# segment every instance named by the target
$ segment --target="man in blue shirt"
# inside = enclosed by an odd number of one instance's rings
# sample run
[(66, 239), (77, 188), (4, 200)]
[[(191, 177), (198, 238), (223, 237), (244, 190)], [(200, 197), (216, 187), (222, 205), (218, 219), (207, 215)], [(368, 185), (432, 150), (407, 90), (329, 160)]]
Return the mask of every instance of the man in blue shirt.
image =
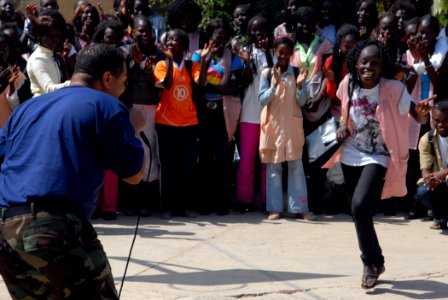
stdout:
[(124, 59), (120, 51), (111, 46), (96, 44), (87, 47), (79, 53), (76, 68), (69, 87), (29, 100), (15, 110), (13, 114), (0, 131), (0, 161), (2, 161), (0, 173), (0, 272), (13, 298), (52, 299), (118, 299), (108, 261), (94, 229), (88, 220), (93, 212), (98, 190), (103, 182), (104, 171), (110, 169), (129, 183), (137, 184), (143, 176), (143, 148), (136, 135), (145, 125), (142, 113), (130, 111), (117, 99), (126, 87), (127, 75)]

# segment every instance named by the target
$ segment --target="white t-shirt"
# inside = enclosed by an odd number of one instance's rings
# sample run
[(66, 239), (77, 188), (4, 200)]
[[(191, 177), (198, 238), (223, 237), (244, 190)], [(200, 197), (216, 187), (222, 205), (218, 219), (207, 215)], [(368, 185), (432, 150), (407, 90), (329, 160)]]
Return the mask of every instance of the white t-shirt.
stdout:
[[(350, 118), (353, 123), (354, 129), (351, 136), (346, 141), (342, 149), (341, 158), (341, 162), (350, 166), (363, 166), (374, 163), (379, 164), (387, 168), (390, 160), (389, 152), (383, 138), (380, 125), (375, 113), (379, 104), (380, 89), (379, 84), (371, 89), (356, 88), (353, 93), (350, 109)], [(398, 103), (398, 109), (401, 115), (408, 114), (411, 103), (411, 97), (405, 89)]]
[(242, 109), (240, 118), (240, 122), (250, 123), (255, 124), (260, 124), (260, 117), (262, 109), (263, 108), (258, 100), (258, 96), (261, 76), (263, 70), (268, 67), (264, 51), (254, 47), (251, 56), (251, 60), (254, 64), (256, 68), (256, 74), (254, 74), (253, 81), (247, 88), (244, 95), (244, 99), (242, 103)]
[(448, 137), (442, 137), (439, 135), (438, 134), (438, 139), (441, 156), (442, 156), (442, 160), (443, 168), (447, 168), (448, 166)]

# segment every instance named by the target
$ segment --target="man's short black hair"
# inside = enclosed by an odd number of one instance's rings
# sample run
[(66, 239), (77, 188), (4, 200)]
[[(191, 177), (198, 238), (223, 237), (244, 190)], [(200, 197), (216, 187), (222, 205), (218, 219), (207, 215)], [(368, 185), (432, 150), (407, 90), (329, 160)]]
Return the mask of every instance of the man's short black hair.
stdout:
[(448, 98), (446, 99), (441, 100), (443, 101), (438, 101), (434, 107), (434, 109), (436, 109), (442, 113), (446, 115), (447, 113), (448, 115)]
[(80, 51), (77, 57), (74, 73), (83, 73), (89, 75), (94, 79), (101, 79), (104, 73), (110, 71), (114, 76), (118, 77), (123, 72), (124, 64), (124, 56), (121, 50), (111, 45), (108, 45), (99, 43), (89, 45)]

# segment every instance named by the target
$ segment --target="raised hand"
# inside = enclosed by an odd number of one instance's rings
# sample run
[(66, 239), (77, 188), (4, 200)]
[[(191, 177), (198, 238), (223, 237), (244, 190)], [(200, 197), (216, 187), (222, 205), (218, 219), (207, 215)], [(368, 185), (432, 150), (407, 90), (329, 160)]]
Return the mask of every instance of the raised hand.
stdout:
[(209, 59), (210, 60), (212, 59), (214, 54), (213, 54), (216, 44), (214, 41), (209, 41), (209, 43), (206, 43), (201, 51), (200, 57), (201, 55), (201, 60)]
[(269, 50), (269, 38), (265, 38), (258, 41), (257, 42), (257, 48), (261, 49), (266, 52), (267, 51)]
[(430, 97), (421, 101), (415, 105), (415, 111), (418, 116), (423, 117), (425, 116), (431, 111), (432, 107), (431, 101), (435, 99), (437, 96), (438, 95), (434, 95)]
[(302, 68), (299, 73), (297, 77), (296, 83), (297, 85), (301, 85), (306, 79), (308, 75), (309, 71), (309, 69), (307, 68)]
[(419, 40), (416, 45), (416, 51), (422, 59), (423, 58), (429, 57), (428, 47), (427, 43), (420, 40)]
[(27, 18), (31, 20), (32, 21), (36, 19), (37, 15), (37, 9), (38, 5), (34, 3), (31, 3), (26, 6), (25, 11)]
[(334, 70), (328, 69), (324, 69), (323, 71), (323, 75), (330, 81), (335, 81), (335, 75), (333, 71)]
[(71, 44), (70, 44), (68, 39), (65, 39), (63, 46), (62, 55), (64, 58), (65, 59), (67, 58), (70, 52), (71, 48)]
[(173, 55), (170, 49), (169, 50), (165, 44), (161, 50), (164, 54), (166, 58), (170, 61), (173, 61)]
[(107, 15), (106, 15), (102, 6), (101, 3), (98, 2), (97, 4), (97, 8), (100, 16), (102, 20), (107, 20)]

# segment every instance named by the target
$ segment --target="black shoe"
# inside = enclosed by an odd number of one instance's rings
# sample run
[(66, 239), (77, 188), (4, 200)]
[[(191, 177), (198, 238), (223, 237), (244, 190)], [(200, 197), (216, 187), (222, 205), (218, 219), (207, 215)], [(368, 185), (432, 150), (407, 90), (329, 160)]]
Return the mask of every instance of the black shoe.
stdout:
[(127, 216), (135, 216), (137, 214), (135, 210), (135, 209), (132, 208), (128, 208), (124, 211), (124, 215)]
[(143, 217), (148, 217), (150, 216), (150, 212), (149, 209), (145, 208), (141, 208), (140, 211), (140, 216)]
[(245, 213), (253, 211), (254, 208), (252, 203), (246, 203), (241, 201), (237, 201), (237, 206), (236, 204), (237, 210), (240, 214), (245, 214)]
[(102, 214), (102, 218), (105, 220), (109, 221), (111, 220), (115, 220), (116, 218), (116, 212), (103, 212)]
[(229, 210), (227, 209), (218, 209), (216, 212), (217, 216), (224, 216), (229, 214)]
[(160, 217), (161, 219), (168, 220), (172, 218), (172, 216), (171, 212), (165, 212), (161, 213)]
[(378, 279), (380, 273), (378, 269), (373, 265), (369, 265), (369, 266), (364, 265), (362, 279), (361, 287), (365, 289), (369, 289), (374, 287), (377, 283), (377, 279)]
[(180, 215), (187, 218), (196, 218), (198, 217), (198, 213), (196, 211), (190, 210), (186, 210)]
[(424, 217), (424, 214), (420, 213), (415, 210), (410, 210), (406, 218), (406, 219), (410, 220), (414, 220), (419, 219)]

